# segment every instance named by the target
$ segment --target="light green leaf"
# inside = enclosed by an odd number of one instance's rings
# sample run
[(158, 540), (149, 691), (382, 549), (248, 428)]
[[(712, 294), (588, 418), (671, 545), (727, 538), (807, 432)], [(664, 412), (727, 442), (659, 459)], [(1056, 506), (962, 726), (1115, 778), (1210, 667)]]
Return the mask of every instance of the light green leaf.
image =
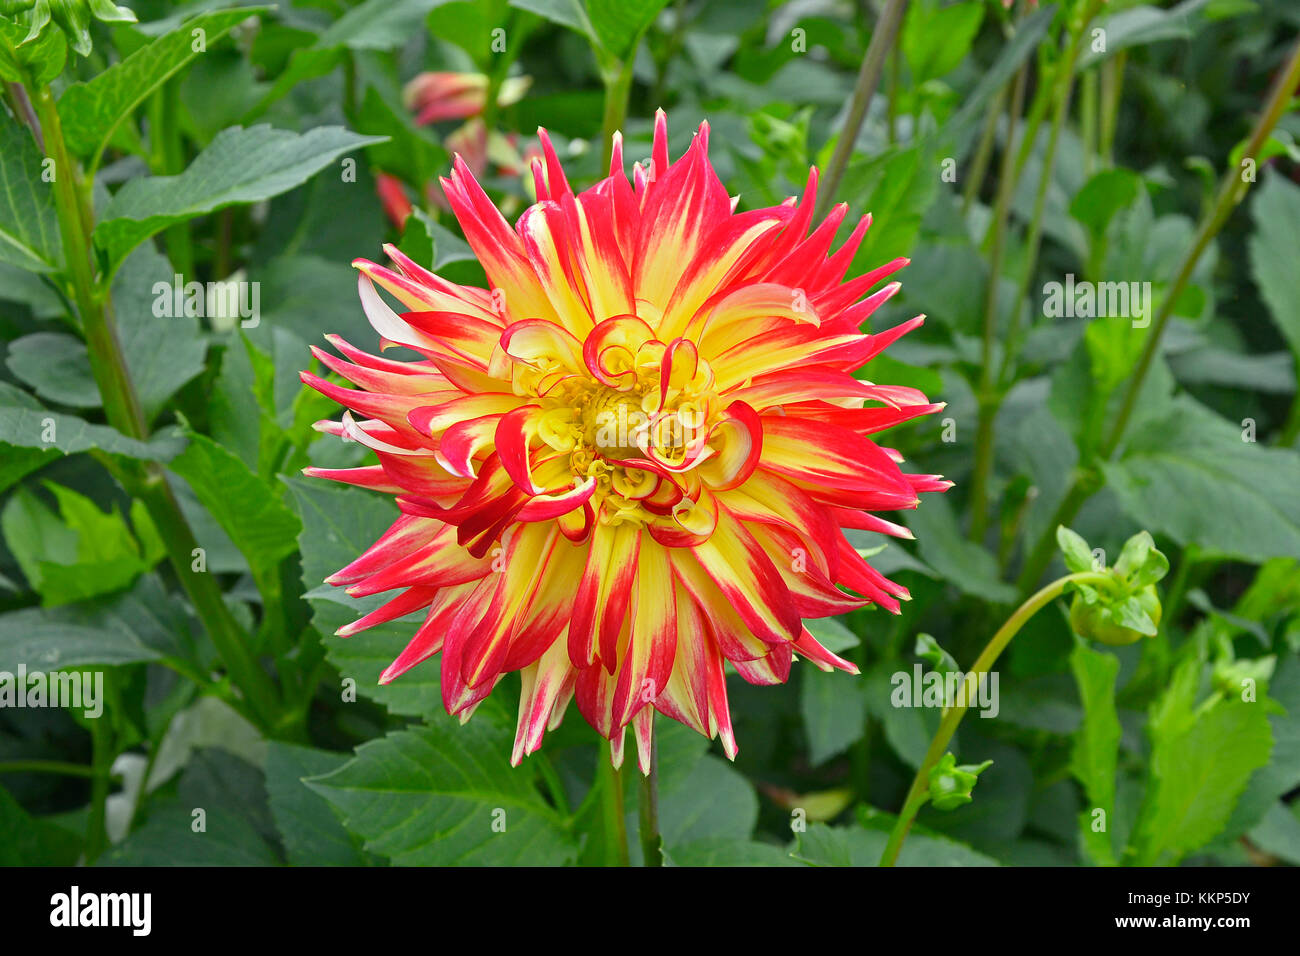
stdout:
[(28, 26), (16, 20), (5, 18), (0, 20), (0, 79), (14, 83), (24, 83), (29, 79), (38, 87), (47, 84), (61, 73), (66, 62), (67, 44), (62, 32), (58, 30), (44, 30), (35, 41), (25, 42), (29, 30)]
[(968, 52), (982, 22), (984, 10), (981, 4), (957, 4), (942, 6), (935, 0), (919, 0), (909, 6), (904, 22), (901, 40), (902, 48), (912, 72), (912, 83), (918, 87), (928, 81), (945, 75), (957, 67)]
[[(249, 16), (265, 11), (268, 7), (244, 7), (201, 14), (139, 49), (86, 82), (71, 85), (60, 98), (58, 108), (68, 145), (74, 154), (96, 162), (118, 125), (169, 78)], [(201, 31), (205, 43), (199, 49), (195, 31)]]
[(94, 233), (96, 244), (106, 256), (109, 271), (113, 273), (134, 246), (170, 225), (237, 203), (250, 203), (268, 199), (301, 184), (344, 154), (383, 139), (361, 136), (336, 126), (318, 127), (301, 134), (260, 125), (249, 128), (233, 127), (220, 133), (182, 174), (130, 180), (109, 202)]
[(532, 774), (514, 769), (508, 764), (513, 730), (478, 716), (462, 727), (449, 718), (367, 742), (357, 749), (355, 758), (335, 772), (309, 780), (307, 784), (340, 810), (347, 828), (365, 838), (366, 848), (391, 859), (395, 865), (505, 865), (523, 863), (538, 866), (561, 864), (573, 858), (576, 848), (560, 817), (534, 787)]
[(1146, 866), (1172, 864), (1217, 836), (1224, 828), (1237, 801), (1255, 770), (1267, 763), (1274, 744), (1266, 710), (1262, 703), (1225, 699), (1192, 717), (1151, 723), (1153, 745), (1147, 791), (1130, 847), (1136, 864)]
[(636, 42), (666, 4), (668, 0), (586, 0), (587, 15), (594, 35), (602, 47), (620, 61), (624, 61), (634, 50)]
[(295, 514), (281, 502), (275, 490), (255, 476), (238, 457), (204, 435), (190, 433), (190, 443), (185, 452), (170, 463), (170, 468), (184, 479), (246, 558), (255, 576), (260, 580), (274, 571), (279, 561), (295, 550), (296, 538), (301, 526)]
[[(1083, 640), (1076, 640), (1070, 659), (1085, 717), (1074, 737), (1070, 765), (1071, 773), (1084, 789), (1091, 806), (1080, 813), (1080, 830), (1085, 850), (1098, 865), (1114, 865), (1114, 851), (1110, 835), (1114, 812), (1118, 753), (1121, 731), (1115, 703), (1115, 684), (1119, 669), (1119, 659), (1110, 653), (1094, 650)], [(1105, 830), (1093, 830), (1095, 809), (1103, 811)]]

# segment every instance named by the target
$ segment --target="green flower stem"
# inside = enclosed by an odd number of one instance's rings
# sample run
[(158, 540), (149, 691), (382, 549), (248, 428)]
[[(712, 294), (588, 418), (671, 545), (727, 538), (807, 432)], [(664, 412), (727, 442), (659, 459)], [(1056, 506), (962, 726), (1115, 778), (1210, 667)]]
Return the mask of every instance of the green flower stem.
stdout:
[[(106, 811), (110, 785), (109, 775), (111, 766), (116, 757), (111, 721), (102, 714), (99, 719), (93, 720), (91, 728), (92, 742), (92, 778), (85, 850), (86, 862), (93, 862), (107, 846)], [(112, 678), (106, 674), (106, 685)], [(111, 694), (111, 688), (105, 687)]]
[(893, 45), (906, 5), (906, 0), (888, 0), (873, 33), (858, 76), (846, 121), (837, 141), (836, 146), (819, 187), (818, 201), (815, 214), (818, 219), (825, 217), (834, 204), (838, 189), (871, 101), (878, 86), (886, 55)]
[(38, 773), (93, 778), (97, 775), (96, 767), (62, 761), (35, 759), (19, 759), (17, 760), (0, 761), (0, 774), (13, 773)]
[(997, 327), (998, 286), (1005, 249), (1009, 211), (1015, 180), (1011, 173), (1017, 120), (1023, 107), (1028, 71), (1027, 66), (1022, 66), (1015, 76), (1008, 113), (1007, 140), (1003, 151), (990, 234), (991, 241), (990, 262), (985, 301), (985, 318), (982, 343), (980, 379), (977, 391), (978, 413), (971, 495), (972, 518), (969, 532), (973, 540), (981, 540), (988, 525), (988, 483), (991, 476), (993, 457), (993, 429), (997, 408), (997, 400), (993, 393), (993, 356)]
[(963, 218), (968, 212), (971, 204), (980, 191), (991, 159), (996, 137), (997, 121), (1005, 106), (1007, 93), (1012, 84), (1003, 85), (989, 105), (984, 125), (963, 191), (962, 204)]
[[(1158, 351), (1163, 332), (1177, 302), (1186, 288), (1203, 252), (1243, 198), (1250, 184), (1243, 180), (1240, 167), (1232, 167), (1225, 172), (1214, 204), (1202, 219), (1195, 238), (1183, 259), (1175, 279), (1160, 304), (1147, 335), (1143, 351), (1133, 372), (1110, 432), (1100, 448), (1098, 457), (1103, 460), (1112, 458), (1120, 446), (1146, 376)], [(1059, 523), (1068, 526), (1092, 493), (1085, 481), (1087, 469), (1075, 477), (1047, 529), (1027, 556), (1017, 582), (1022, 594), (1027, 593), (1040, 578), (1050, 562), (1054, 547), (1055, 529)], [(1278, 78), (1242, 154), (1242, 161), (1255, 158), (1289, 105), (1292, 92), (1300, 82), (1300, 41), (1298, 41)]]
[(622, 129), (627, 116), (632, 80), (632, 64), (635, 48), (626, 63), (614, 63), (602, 71), (605, 88), (602, 127), (603, 164), (601, 170), (608, 169), (612, 156), (613, 135)]
[(1103, 62), (1101, 69), (1101, 97), (1098, 150), (1102, 164), (1107, 167), (1113, 166), (1113, 148), (1127, 55), (1127, 50), (1120, 50), (1112, 57)]
[[(177, 175), (185, 169), (185, 159), (180, 126), (180, 96), (178, 82), (166, 82), (154, 95), (150, 104), (151, 167), (154, 175)], [(175, 271), (189, 280), (195, 278), (194, 247), (188, 220), (168, 227), (164, 233), (167, 252)], [(218, 273), (213, 278), (224, 279), (224, 274)]]
[(627, 867), (630, 863), (627, 838), (623, 789), (623, 768), (615, 768), (610, 761), (607, 749), (603, 746), (597, 746), (597, 786), (602, 787), (601, 800), (601, 813), (604, 832), (607, 865)]
[(1080, 93), (1079, 114), (1080, 136), (1083, 148), (1083, 168), (1085, 179), (1093, 173), (1098, 151), (1099, 120), (1098, 79), (1097, 70), (1088, 70), (1080, 75)]
[[(894, 866), (917, 813), (928, 798), (928, 777), (931, 770), (944, 755), (957, 728), (969, 707), (969, 702), (954, 701), (953, 705), (944, 710), (940, 725), (914, 778), (903, 807), (897, 818), (880, 861), (880, 866)], [(967, 677), (979, 681), (988, 673), (1004, 649), (1034, 614), (1062, 594), (1070, 583), (1104, 584), (1110, 580), (1108, 574), (1097, 572), (1082, 572), (1067, 575), (1048, 584), (1025, 601), (1005, 622), (994, 635), (967, 673)]]
[[(149, 430), (121, 348), (108, 289), (96, 282), (93, 269), (91, 239), (93, 216), (77, 165), (68, 152), (54, 96), (48, 86), (37, 91), (32, 99), (50, 158), (54, 159), (56, 211), (75, 303), (87, 343), (92, 370), (109, 423), (132, 438), (148, 440)], [(254, 661), (243, 642), (243, 632), (226, 606), (215, 576), (192, 572), (190, 565), (197, 542), (166, 480), (165, 470), (156, 463), (127, 462), (119, 471), (129, 492), (141, 499), (163, 538), (172, 566), (202, 620), (234, 682), (246, 696), (259, 721), (270, 726), (276, 709), (276, 692), (268, 674)]]
[(639, 799), (640, 836), (644, 865), (648, 867), (659, 867), (663, 866), (662, 849), (662, 840), (659, 827), (658, 796), (658, 750), (657, 743), (652, 736), (650, 766), (650, 773), (641, 777)]

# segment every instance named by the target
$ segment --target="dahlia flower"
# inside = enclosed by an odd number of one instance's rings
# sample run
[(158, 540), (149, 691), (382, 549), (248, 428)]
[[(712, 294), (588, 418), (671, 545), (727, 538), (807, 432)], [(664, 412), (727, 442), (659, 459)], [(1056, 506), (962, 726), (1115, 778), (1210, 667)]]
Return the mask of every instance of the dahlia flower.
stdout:
[[(922, 321), (921, 316), (874, 335), (858, 328), (900, 285), (867, 292), (908, 262), (901, 258), (845, 282), (844, 277), (871, 219), (865, 216), (835, 253), (829, 248), (847, 209), (842, 204), (811, 231), (818, 175), (812, 169), (802, 199), (739, 214), (708, 159), (709, 126), (703, 123), (685, 155), (670, 164), (664, 113), (657, 113), (651, 159), (624, 176), (621, 138), (615, 135), (610, 175), (582, 193), (574, 193), (543, 130), (543, 159), (532, 165), (538, 199), (511, 228), (458, 156), (443, 189), (492, 287), (469, 288), (444, 281), (387, 245), (393, 268), (358, 259), (360, 301), (382, 345), (410, 348), (419, 360), (380, 358), (329, 335), (342, 358), (314, 348), (324, 366), (358, 387), (349, 389), (304, 371), (301, 379), (350, 410), (318, 429), (363, 443), (376, 453), (378, 464), (307, 472), (395, 495), (402, 514), (371, 548), (327, 580), (355, 597), (397, 591), (388, 602), (338, 631), (340, 637), (420, 611), (424, 622), (379, 680), (385, 684), (441, 651), (440, 689), (447, 712), (465, 719), (506, 674), (519, 670), (522, 686), (512, 763), (535, 751), (572, 702), (622, 762), (626, 726), (632, 724), (642, 771), (647, 769), (654, 710), (721, 741), (729, 757), (737, 753), (724, 683), (727, 662), (750, 684), (783, 683), (796, 655), (823, 669), (857, 670), (817, 641), (802, 621), (874, 604), (896, 613), (907, 591), (872, 568), (842, 533), (847, 528), (911, 536), (875, 512), (916, 507), (920, 492), (945, 490), (951, 482), (900, 470), (901, 455), (870, 440), (880, 430), (942, 408), (913, 388), (870, 384), (850, 374)], [(376, 284), (410, 311), (394, 312)]]

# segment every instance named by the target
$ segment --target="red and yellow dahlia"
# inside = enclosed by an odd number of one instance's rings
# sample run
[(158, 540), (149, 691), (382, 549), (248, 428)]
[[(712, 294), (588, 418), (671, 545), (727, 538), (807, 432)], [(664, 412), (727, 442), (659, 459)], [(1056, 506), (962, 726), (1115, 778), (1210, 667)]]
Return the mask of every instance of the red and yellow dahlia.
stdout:
[[(572, 701), (621, 762), (626, 726), (632, 724), (645, 771), (655, 709), (736, 751), (727, 702), (725, 664), (755, 685), (784, 682), (796, 654), (824, 669), (857, 670), (814, 640), (802, 621), (874, 604), (894, 612), (908, 592), (873, 569), (845, 537), (843, 527), (907, 536), (907, 530), (873, 513), (917, 506), (919, 493), (949, 488), (938, 476), (904, 473), (898, 452), (874, 444), (869, 435), (940, 408), (911, 387), (873, 385), (850, 374), (923, 320), (919, 317), (874, 335), (859, 329), (900, 285), (868, 291), (908, 262), (901, 258), (845, 283), (844, 276), (871, 220), (865, 216), (834, 254), (829, 248), (847, 209), (842, 204), (812, 230), (817, 173), (812, 170), (802, 200), (740, 213), (709, 163), (707, 123), (679, 161), (669, 163), (665, 116), (658, 113), (649, 168), (636, 164), (629, 183), (617, 135), (609, 177), (575, 195), (543, 130), (544, 158), (533, 165), (538, 200), (510, 227), (458, 156), (443, 189), (492, 286), (488, 290), (449, 283), (387, 246), (394, 269), (357, 259), (361, 302), (384, 347), (403, 346), (422, 356), (417, 362), (376, 357), (330, 335), (342, 358), (314, 349), (321, 363), (358, 387), (350, 390), (305, 372), (302, 380), (352, 410), (317, 427), (373, 448), (378, 465), (307, 472), (396, 495), (402, 515), (368, 551), (327, 580), (356, 596), (398, 591), (390, 601), (337, 632), (343, 637), (420, 610), (426, 617), (381, 680), (386, 683), (441, 651), (441, 691), (448, 712), (466, 718), (507, 672), (520, 671), (522, 688), (513, 763), (535, 750)], [(375, 287), (376, 283), (410, 311), (395, 313)]]

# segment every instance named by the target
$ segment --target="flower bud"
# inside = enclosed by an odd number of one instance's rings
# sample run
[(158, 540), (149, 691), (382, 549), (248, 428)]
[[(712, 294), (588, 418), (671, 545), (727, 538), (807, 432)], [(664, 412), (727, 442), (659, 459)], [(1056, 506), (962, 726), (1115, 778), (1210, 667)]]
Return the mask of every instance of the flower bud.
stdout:
[(992, 764), (993, 760), (987, 760), (978, 765), (956, 765), (954, 755), (950, 752), (944, 755), (931, 770), (929, 774), (929, 796), (931, 804), (937, 809), (947, 811), (955, 809), (972, 801), (972, 792), (979, 775)]

